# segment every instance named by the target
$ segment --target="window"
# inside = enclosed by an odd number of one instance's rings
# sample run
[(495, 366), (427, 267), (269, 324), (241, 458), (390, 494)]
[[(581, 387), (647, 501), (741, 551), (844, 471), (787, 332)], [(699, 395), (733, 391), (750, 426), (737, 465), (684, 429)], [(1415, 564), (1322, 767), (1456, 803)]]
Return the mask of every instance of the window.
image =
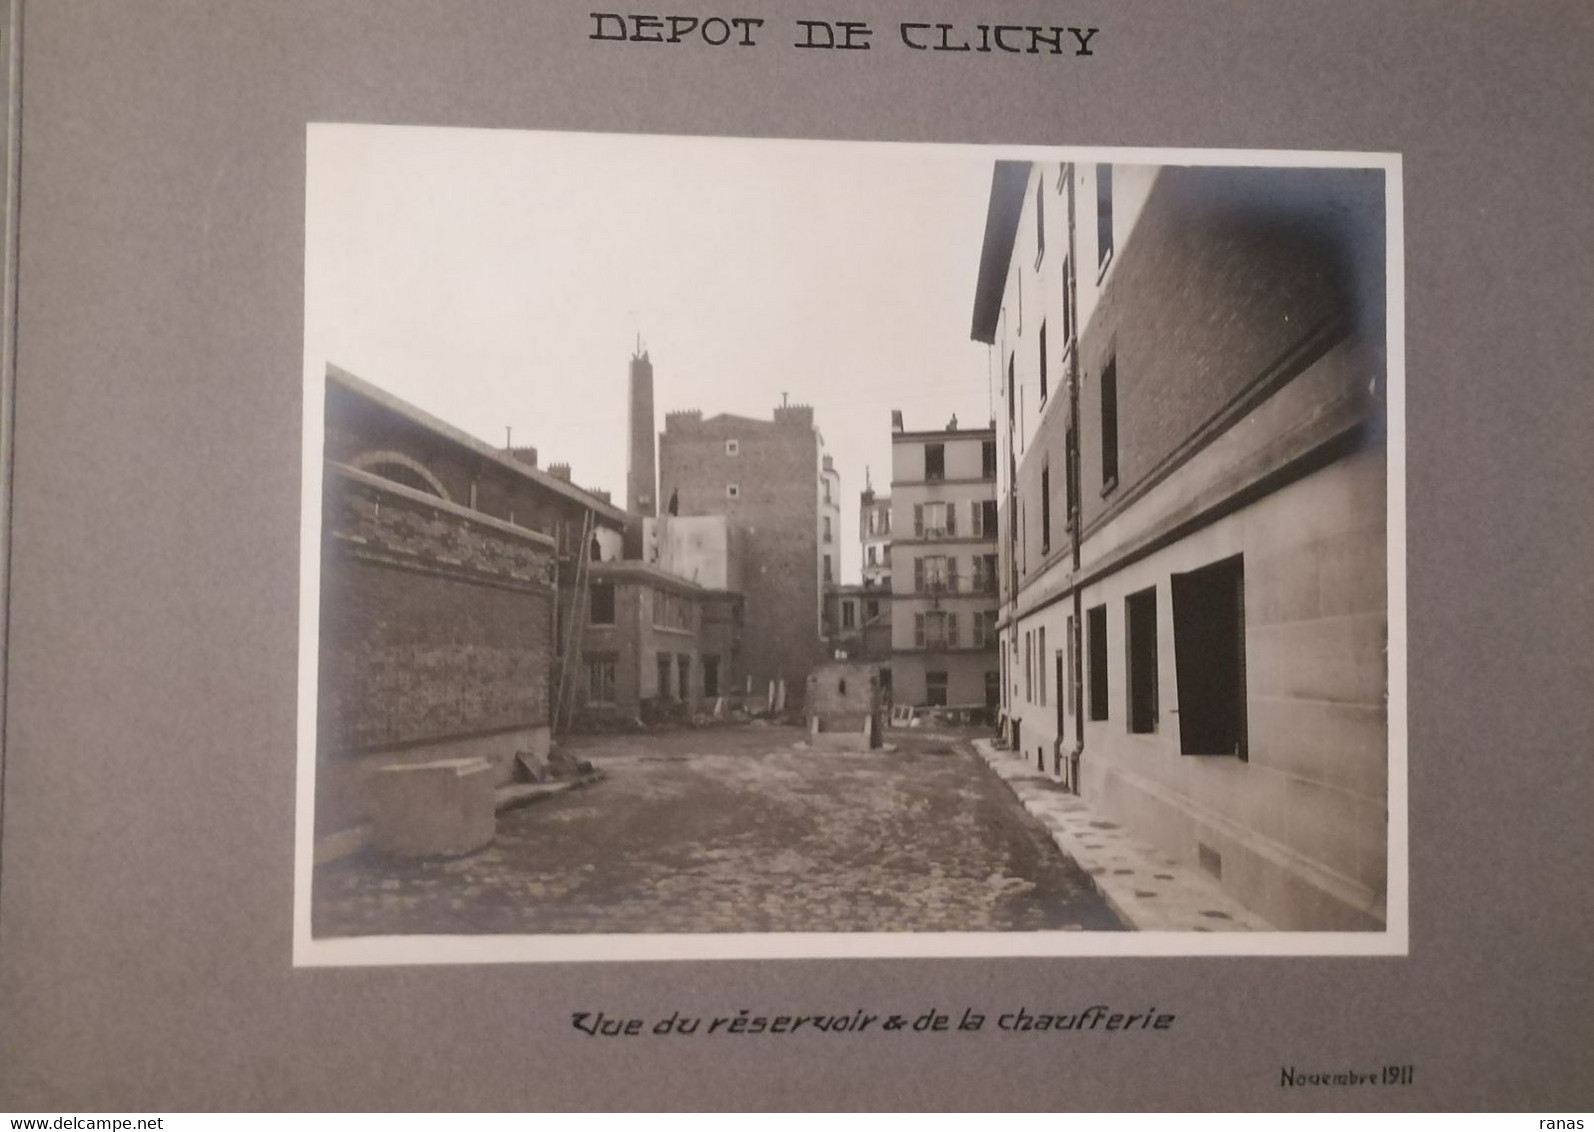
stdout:
[(944, 671), (926, 671), (926, 703), (930, 706), (946, 706), (948, 702), (948, 674)]
[(940, 611), (931, 611), (915, 614), (915, 646), (922, 649), (936, 649), (953, 648), (957, 646), (957, 614)]
[(738, 484), (731, 483), (726, 485), (726, 494), (728, 498), (736, 499), (740, 497), (740, 489)]
[(979, 611), (974, 614), (973, 627), (973, 646), (977, 648), (989, 648), (997, 645), (996, 626), (997, 611)]
[(725, 455), (732, 457), (738, 456), (740, 451), (739, 439), (727, 439), (725, 442)]
[(588, 684), (588, 702), (607, 704), (615, 702), (616, 694), (616, 659), (612, 657), (594, 657), (587, 660)]
[(1044, 626), (1037, 630), (1036, 643), (1038, 688), (1037, 702), (1044, 707), (1046, 703), (1046, 679), (1045, 666), (1047, 654), (1045, 630)]
[(1026, 702), (1033, 702), (1033, 648), (1032, 633), (1026, 632), (1024, 636), (1024, 675), (1025, 697)]
[(1126, 634), (1126, 665), (1129, 731), (1136, 733), (1151, 733), (1156, 731), (1158, 722), (1158, 658), (1156, 590), (1151, 588), (1125, 598)]
[(945, 445), (940, 443), (926, 444), (924, 451), (925, 461), (925, 480), (940, 480), (945, 478)]
[(939, 592), (955, 590), (957, 574), (955, 558), (941, 555), (919, 557), (915, 561), (915, 592)]
[(826, 477), (822, 482), (823, 498), (825, 503), (829, 504), (833, 502), (831, 481)]
[(720, 695), (719, 686), (719, 656), (706, 655), (702, 658), (703, 676), (703, 696), (711, 698)]
[(871, 620), (879, 615), (879, 601), (876, 599), (867, 599), (864, 604), (864, 617)]
[(610, 583), (594, 583), (589, 592), (589, 620), (592, 625), (615, 625), (615, 586)]
[(678, 678), (678, 697), (684, 700), (690, 698), (690, 681), (691, 659), (690, 654), (679, 654), (677, 658)]
[(956, 511), (953, 505), (938, 503), (914, 504), (915, 538), (939, 538), (956, 536)]
[(924, 614), (913, 614), (913, 643), (921, 649), (956, 649), (958, 645), (958, 615), (934, 609)]
[(996, 589), (997, 577), (997, 556), (993, 554), (975, 556), (972, 560), (973, 570), (972, 587), (974, 591), (986, 593), (992, 592)]
[(661, 652), (656, 655), (657, 697), (662, 699), (670, 697), (670, 679), (672, 667), (670, 654)]
[(690, 603), (682, 597), (654, 590), (652, 604), (652, 622), (655, 627), (684, 630), (690, 630)]
[(1065, 668), (1065, 649), (1057, 649), (1052, 658), (1052, 664), (1055, 682), (1054, 700), (1055, 704), (1055, 724), (1059, 740), (1065, 734), (1066, 726), (1065, 699), (1066, 695)]
[(877, 547), (872, 545), (867, 548), (866, 553), (867, 565), (871, 567), (878, 565), (877, 556)]
[(995, 480), (997, 473), (996, 442), (992, 441), (982, 441), (982, 475), (984, 479)]
[(1036, 265), (1038, 266), (1044, 257), (1045, 247), (1045, 218), (1044, 177), (1037, 181), (1035, 200), (1036, 198), (1036, 224), (1037, 240)]
[(832, 557), (828, 554), (823, 555), (823, 580), (827, 583), (833, 581), (833, 574)]
[(1009, 415), (1009, 422), (1010, 434), (1016, 429), (1016, 389), (1014, 355), (1010, 354), (1008, 367), (1007, 384)]
[(1041, 402), (1043, 406), (1048, 396), (1048, 366), (1047, 343), (1047, 328), (1044, 321), (1040, 326), (1038, 335), (1039, 355), (1039, 389)]
[(1117, 401), (1116, 356), (1108, 360), (1101, 377), (1101, 438), (1102, 448), (1101, 459), (1103, 484), (1102, 493), (1106, 494), (1117, 486), (1119, 469), (1118, 460), (1118, 424)]
[(1102, 721), (1109, 718), (1109, 709), (1107, 627), (1107, 612), (1105, 604), (1087, 610), (1087, 673), (1089, 701), (1089, 718), (1093, 721)]
[(1181, 753), (1189, 755), (1232, 755), (1247, 759), (1247, 712), (1243, 556), (1236, 556), (1192, 572), (1172, 575), (1175, 662)]
[(849, 629), (856, 627), (856, 604), (850, 600), (842, 603), (842, 628)]
[(1022, 571), (1027, 574), (1028, 563), (1027, 544), (1027, 501), (1020, 500), (1019, 529), (1019, 561)]
[(998, 530), (997, 502), (993, 499), (981, 501), (979, 505), (981, 516), (978, 533), (984, 538), (995, 538)]
[(1050, 472), (1048, 463), (1043, 464), (1041, 475), (1040, 493), (1041, 509), (1041, 535), (1042, 541), (1041, 550), (1043, 555), (1049, 552), (1051, 543), (1050, 494)]
[(823, 540), (828, 543), (833, 541), (832, 517), (828, 516), (823, 516)]
[(1098, 271), (1103, 270), (1113, 256), (1113, 167), (1109, 164), (1098, 164), (1096, 183), (1097, 196), (1098, 260)]

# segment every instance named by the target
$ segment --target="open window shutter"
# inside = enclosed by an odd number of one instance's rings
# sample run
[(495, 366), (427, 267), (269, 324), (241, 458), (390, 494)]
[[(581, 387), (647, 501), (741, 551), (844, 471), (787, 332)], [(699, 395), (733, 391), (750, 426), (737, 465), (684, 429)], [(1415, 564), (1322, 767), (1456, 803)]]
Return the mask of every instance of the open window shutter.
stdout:
[(915, 632), (915, 645), (919, 648), (923, 648), (925, 644), (925, 615), (922, 613), (916, 613), (914, 622)]
[(948, 504), (945, 509), (946, 515), (946, 531), (949, 536), (955, 536), (957, 533), (957, 524), (956, 520), (957, 508), (955, 504)]
[(925, 583), (924, 558), (915, 558), (914, 563), (914, 592), (923, 592), (925, 589)]
[(958, 627), (958, 617), (956, 613), (947, 613), (946, 618), (946, 645), (950, 648), (956, 648), (959, 642)]
[(922, 504), (914, 504), (914, 516), (915, 538), (921, 538), (924, 536), (924, 509)]

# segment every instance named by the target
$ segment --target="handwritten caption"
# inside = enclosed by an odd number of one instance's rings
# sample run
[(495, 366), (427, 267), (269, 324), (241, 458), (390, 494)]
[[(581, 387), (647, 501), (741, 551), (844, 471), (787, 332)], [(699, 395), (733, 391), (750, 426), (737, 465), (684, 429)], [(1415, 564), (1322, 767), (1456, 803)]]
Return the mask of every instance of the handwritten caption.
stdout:
[(921, 1012), (875, 1013), (859, 1008), (847, 1013), (779, 1013), (742, 1009), (727, 1015), (694, 1015), (677, 1012), (653, 1018), (613, 1015), (603, 1011), (572, 1013), (572, 1028), (591, 1038), (615, 1038), (681, 1036), (762, 1036), (800, 1033), (855, 1034), (870, 1032), (902, 1034), (975, 1033), (989, 1030), (1011, 1033), (1089, 1031), (1111, 1032), (1164, 1031), (1173, 1028), (1177, 1015), (1157, 1012), (1156, 1008), (1133, 1012), (1118, 1012), (1102, 1004), (1069, 1013), (1034, 1011), (1024, 1008), (996, 1014), (968, 1006), (956, 1011), (931, 1008)]

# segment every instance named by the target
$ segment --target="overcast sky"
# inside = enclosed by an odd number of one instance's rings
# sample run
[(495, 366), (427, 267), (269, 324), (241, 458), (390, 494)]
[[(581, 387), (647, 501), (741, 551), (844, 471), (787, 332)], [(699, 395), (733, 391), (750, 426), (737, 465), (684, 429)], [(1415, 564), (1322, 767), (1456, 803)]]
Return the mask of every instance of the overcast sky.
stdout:
[(987, 348), (968, 339), (992, 161), (989, 151), (873, 144), (723, 140), (367, 126), (315, 126), (309, 136), (307, 205), (306, 366), (314, 373), (330, 361), (497, 446), (511, 425), (515, 443), (536, 445), (542, 464), (569, 461), (577, 484), (609, 490), (624, 505), (628, 365), (639, 334), (654, 363), (657, 427), (676, 408), (768, 418), (781, 396), (810, 405), (842, 479), (843, 581), (858, 577), (857, 500), (868, 466), (877, 490), (889, 491), (890, 409), (901, 408), (910, 429), (940, 428), (954, 412), (966, 428), (990, 419)]

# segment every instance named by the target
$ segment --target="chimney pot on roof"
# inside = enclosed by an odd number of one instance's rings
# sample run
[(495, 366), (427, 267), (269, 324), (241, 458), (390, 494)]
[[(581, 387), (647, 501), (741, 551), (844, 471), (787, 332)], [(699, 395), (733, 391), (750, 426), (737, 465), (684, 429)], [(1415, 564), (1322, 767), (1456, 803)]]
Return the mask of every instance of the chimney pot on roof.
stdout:
[(548, 473), (554, 477), (569, 483), (572, 475), (570, 463), (559, 462), (548, 465)]

